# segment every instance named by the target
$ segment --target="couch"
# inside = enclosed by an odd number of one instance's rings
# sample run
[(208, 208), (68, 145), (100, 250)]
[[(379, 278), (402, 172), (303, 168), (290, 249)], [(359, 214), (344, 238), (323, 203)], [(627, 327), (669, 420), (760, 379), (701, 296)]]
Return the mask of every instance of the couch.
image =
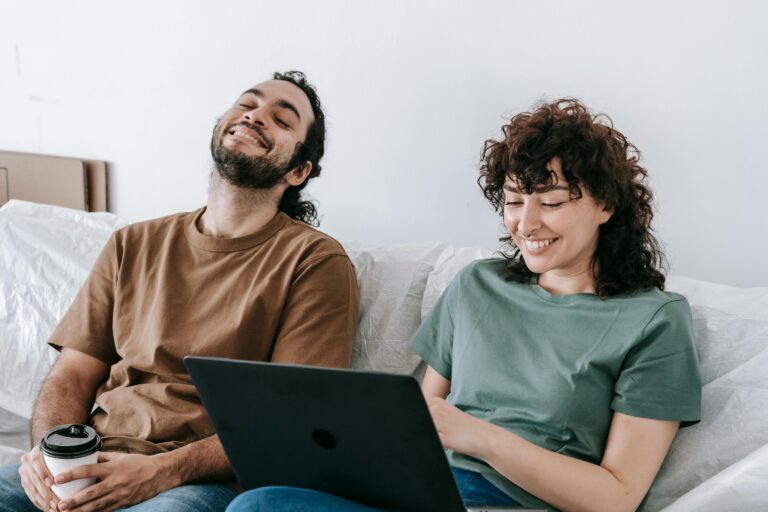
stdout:
[[(648, 511), (682, 512), (693, 511), (768, 510), (768, 309), (768, 288), (736, 288), (673, 275), (668, 281), (668, 289), (686, 295), (692, 309), (704, 384), (702, 422), (697, 426), (681, 430), (651, 490), (646, 507)], [(52, 206), (13, 201), (0, 208), (0, 463), (15, 462), (29, 446), (29, 422), (35, 397), (57, 353), (44, 343), (70, 303), (110, 233), (127, 221), (109, 213), (86, 213)], [(351, 364), (355, 368), (422, 375), (423, 363), (409, 348), (408, 340), (457, 271), (472, 260), (491, 256), (490, 250), (474, 247), (457, 247), (439, 242), (395, 246), (365, 247), (357, 243), (344, 244), (355, 265), (361, 289), (361, 315)]]

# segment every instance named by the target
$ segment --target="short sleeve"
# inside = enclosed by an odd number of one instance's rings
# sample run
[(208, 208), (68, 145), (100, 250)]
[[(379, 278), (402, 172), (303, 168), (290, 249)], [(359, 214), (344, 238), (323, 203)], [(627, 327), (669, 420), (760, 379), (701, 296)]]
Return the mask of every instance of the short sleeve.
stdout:
[(701, 391), (702, 385), (694, 339), (691, 314), (687, 301), (682, 299), (666, 303), (655, 313), (643, 330), (639, 341), (628, 353), (614, 388), (614, 396), (611, 407), (616, 411), (635, 416), (663, 420), (681, 420), (681, 426), (689, 426), (699, 422), (701, 413)]
[(313, 258), (299, 269), (290, 289), (271, 357), (271, 362), (301, 364), (331, 367), (349, 367), (358, 318), (360, 299), (358, 285), (353, 265), (346, 255), (330, 255)]
[(427, 317), (418, 328), (411, 341), (411, 348), (431, 367), (447, 380), (451, 380), (452, 368), (452, 355), (456, 316), (458, 309), (458, 302), (460, 294), (460, 281), (461, 273), (458, 274), (444, 291)]
[(48, 344), (58, 350), (67, 347), (92, 356), (108, 364), (114, 364), (118, 359), (113, 334), (113, 318), (116, 276), (118, 267), (117, 234), (113, 234), (95, 262), (90, 274), (69, 308), (48, 340)]

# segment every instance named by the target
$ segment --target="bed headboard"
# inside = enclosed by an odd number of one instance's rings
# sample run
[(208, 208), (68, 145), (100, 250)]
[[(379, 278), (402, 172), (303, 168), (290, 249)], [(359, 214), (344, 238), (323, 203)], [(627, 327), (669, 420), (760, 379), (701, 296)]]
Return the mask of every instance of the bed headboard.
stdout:
[(107, 211), (107, 162), (6, 151), (0, 151), (0, 207), (9, 200), (16, 199), (48, 204), (89, 211)]

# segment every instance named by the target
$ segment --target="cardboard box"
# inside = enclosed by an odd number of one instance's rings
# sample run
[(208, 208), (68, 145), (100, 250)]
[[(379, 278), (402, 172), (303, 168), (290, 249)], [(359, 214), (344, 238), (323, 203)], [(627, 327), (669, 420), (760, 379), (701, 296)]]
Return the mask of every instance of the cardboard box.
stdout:
[(107, 173), (106, 162), (89, 160), (14, 152), (0, 151), (0, 205), (12, 199), (16, 199), (49, 204), (87, 211), (107, 211)]

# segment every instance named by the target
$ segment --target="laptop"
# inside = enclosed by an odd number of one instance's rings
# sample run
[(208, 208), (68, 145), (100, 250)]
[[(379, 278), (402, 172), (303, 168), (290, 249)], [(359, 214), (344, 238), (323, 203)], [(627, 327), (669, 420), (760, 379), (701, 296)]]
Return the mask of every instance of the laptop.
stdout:
[(222, 444), (238, 482), (245, 490), (266, 486), (289, 486), (316, 490), (336, 495), (380, 510), (457, 512), (491, 510), (529, 510), (492, 507), (465, 508), (418, 383), (412, 376), (353, 370), (324, 368), (191, 356), (186, 356), (184, 361)]

